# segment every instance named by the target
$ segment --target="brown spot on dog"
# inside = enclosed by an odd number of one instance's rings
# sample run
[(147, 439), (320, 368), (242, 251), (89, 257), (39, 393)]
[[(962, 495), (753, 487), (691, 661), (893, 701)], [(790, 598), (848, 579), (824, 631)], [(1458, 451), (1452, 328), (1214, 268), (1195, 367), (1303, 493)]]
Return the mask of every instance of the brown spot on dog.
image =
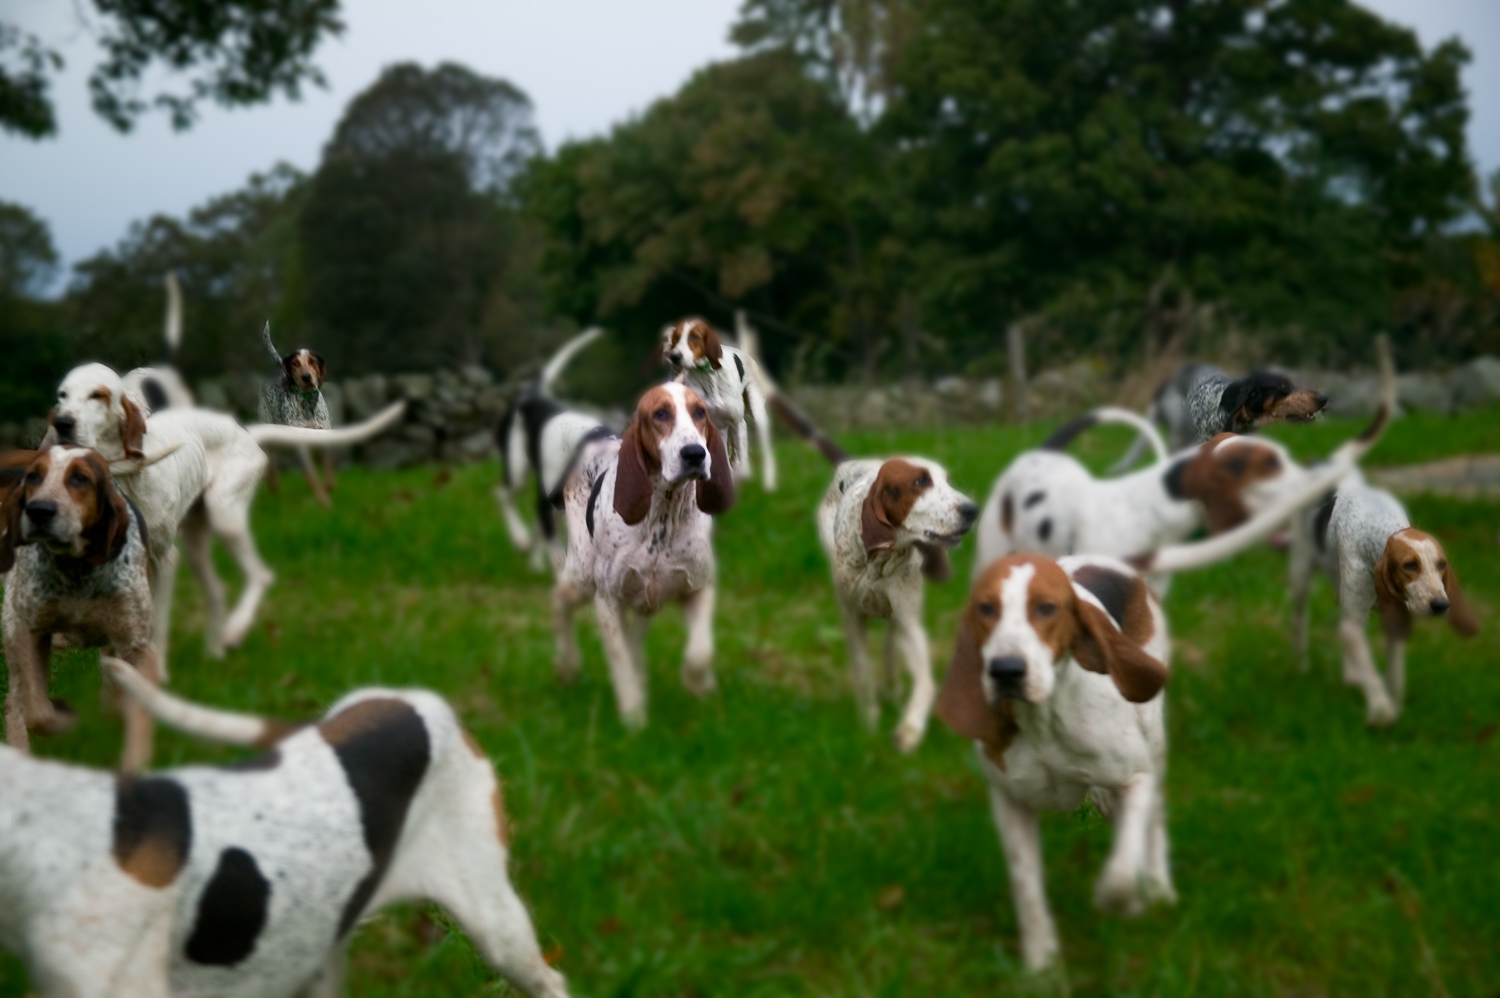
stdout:
[(1124, 573), (1099, 565), (1084, 565), (1073, 572), (1073, 581), (1096, 597), (1126, 637), (1138, 645), (1145, 645), (1155, 635), (1155, 625), (1152, 617), (1147, 586), (1139, 576)]
[(1243, 500), (1243, 490), (1255, 482), (1275, 478), (1284, 472), (1284, 463), (1278, 451), (1269, 445), (1229, 433), (1221, 433), (1203, 444), (1196, 455), (1182, 466), (1178, 480), (1181, 494), (1202, 504), (1205, 509), (1211, 533), (1221, 533), (1234, 528), (1250, 518)]
[(185, 866), (192, 842), (192, 825), (186, 790), (178, 782), (163, 778), (127, 778), (117, 781), (112, 838), (112, 854), (123, 872), (147, 887), (164, 888), (172, 884)]
[(934, 482), (927, 468), (900, 458), (886, 460), (880, 468), (862, 504), (861, 517), (861, 534), (867, 555), (876, 551), (892, 549), (896, 538), (896, 528), (902, 524), (921, 495), (933, 487)]

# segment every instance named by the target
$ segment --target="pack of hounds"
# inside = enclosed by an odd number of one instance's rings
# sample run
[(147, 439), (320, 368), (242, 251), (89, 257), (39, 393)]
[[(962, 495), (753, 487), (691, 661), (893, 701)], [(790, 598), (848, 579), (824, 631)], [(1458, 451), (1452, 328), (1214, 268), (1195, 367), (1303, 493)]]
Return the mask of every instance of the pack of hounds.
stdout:
[[(921, 456), (854, 458), (818, 429), (757, 364), (753, 330), (741, 322), (737, 343), (699, 318), (665, 328), (658, 351), (671, 376), (642, 395), (622, 429), (554, 399), (553, 387), (569, 360), (602, 334), (591, 329), (561, 347), (496, 428), (502, 469), (496, 495), (513, 544), (555, 577), (556, 672), (567, 681), (583, 668), (571, 617), (592, 602), (620, 721), (633, 729), (648, 724), (645, 636), (651, 618), (669, 603), (681, 604), (687, 632), (680, 679), (697, 696), (714, 694), (715, 524), (753, 473), (749, 423), (754, 423), (762, 488), (776, 488), (769, 413), (814, 445), (834, 467), (815, 519), (846, 633), (851, 683), (862, 723), (879, 726), (878, 679), (895, 688), (899, 664), (908, 682), (893, 740), (902, 753), (918, 750), (933, 714), (976, 747), (1009, 872), (1025, 966), (1042, 971), (1062, 952), (1045, 893), (1037, 815), (1092, 800), (1114, 823), (1113, 845), (1093, 893), (1098, 908), (1128, 916), (1174, 899), (1164, 798), (1170, 630), (1161, 602), (1174, 573), (1213, 564), (1289, 528), (1294, 645), (1305, 652), (1308, 578), (1321, 566), (1338, 592), (1345, 680), (1363, 690), (1369, 724), (1393, 724), (1405, 693), (1405, 645), (1415, 617), (1445, 616), (1464, 635), (1476, 628), (1441, 542), (1413, 526), (1397, 499), (1367, 483), (1356, 470), (1394, 412), (1394, 377), (1382, 343), (1383, 399), (1368, 428), (1310, 467), (1254, 429), (1316, 418), (1327, 398), (1272, 371), (1236, 379), (1201, 365), (1183, 370), (1159, 391), (1148, 418), (1112, 407), (1084, 414), (1002, 469), (982, 505), (958, 489), (940, 463)], [(273, 576), (254, 546), (248, 514), (271, 447), (323, 448), (367, 441), (401, 416), (397, 406), (358, 426), (333, 430), (319, 395), (326, 364), (311, 350), (277, 354), (256, 425), (198, 408), (170, 365), (119, 373), (88, 363), (63, 376), (41, 446), (0, 457), (0, 564), (8, 687), (0, 762), (0, 944), (25, 959), (35, 991), (56, 996), (333, 996), (341, 993), (344, 942), (361, 917), (399, 899), (433, 900), (453, 914), (491, 968), (529, 996), (566, 995), (507, 876), (509, 830), (495, 770), (446, 701), (432, 692), (366, 688), (349, 693), (316, 722), (282, 723), (193, 704), (166, 692), (172, 587), (180, 545), (205, 594), (207, 653), (216, 657), (244, 641)], [(49, 651), (57, 643), (101, 648), (101, 668), (125, 715), (120, 775), (30, 757), (29, 735), (67, 732), (75, 715), (47, 692)], [(968, 599), (941, 687), (935, 683), (923, 613), (925, 582), (950, 576), (949, 552), (973, 530), (978, 550)], [(234, 768), (192, 767), (147, 775), (154, 723), (266, 753)], [(1113, 477), (1096, 477), (1065, 451), (1073, 439), (1105, 422), (1133, 427), (1140, 441)], [(209, 556), (215, 538), (235, 557), (246, 584), (232, 609)], [(1387, 638), (1387, 670), (1379, 673), (1364, 635), (1373, 608)], [(867, 632), (876, 619), (886, 625), (882, 675), (871, 664)], [(517, 508), (533, 478), (535, 526)]]

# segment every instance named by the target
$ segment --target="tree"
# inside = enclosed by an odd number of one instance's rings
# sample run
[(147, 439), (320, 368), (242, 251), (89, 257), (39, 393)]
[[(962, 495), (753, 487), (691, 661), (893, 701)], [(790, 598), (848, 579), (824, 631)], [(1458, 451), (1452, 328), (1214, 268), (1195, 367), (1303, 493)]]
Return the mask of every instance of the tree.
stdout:
[(47, 225), (24, 206), (0, 200), (0, 330), (4, 330), (6, 362), (0, 366), (0, 421), (11, 421), (44, 414), (51, 401), (53, 383), (66, 358), (66, 344), (60, 333), (59, 311), (55, 303), (38, 299), (55, 277), (59, 259)]
[(528, 98), (511, 84), (447, 63), (429, 72), (411, 63), (389, 67), (375, 83), (352, 101), (325, 151), (299, 222), (299, 238), (304, 249), (307, 315), (314, 334), (340, 370), (412, 370), (459, 362), (487, 361), (505, 366), (512, 353), (506, 341), (542, 323), (539, 302), (529, 301), (524, 223), (506, 201), (510, 177), (539, 150)]
[(58, 271), (58, 256), (47, 225), (24, 206), (0, 200), (0, 295), (15, 297), (34, 297), (45, 291)]
[[(152, 106), (165, 110), (178, 130), (191, 126), (201, 102), (209, 99), (225, 107), (263, 103), (279, 93), (296, 99), (304, 82), (324, 83), (310, 57), (323, 38), (342, 32), (338, 0), (91, 0), (98, 18), (97, 36), (106, 58), (91, 74), (89, 83), (94, 109), (120, 131), (127, 131)], [(50, 77), (62, 68), (62, 58), (33, 35), (0, 23), (0, 127), (35, 140), (56, 133), (56, 122), (49, 94)], [(148, 101), (140, 93), (144, 77), (157, 65), (175, 73), (192, 73), (183, 92), (161, 91)]]

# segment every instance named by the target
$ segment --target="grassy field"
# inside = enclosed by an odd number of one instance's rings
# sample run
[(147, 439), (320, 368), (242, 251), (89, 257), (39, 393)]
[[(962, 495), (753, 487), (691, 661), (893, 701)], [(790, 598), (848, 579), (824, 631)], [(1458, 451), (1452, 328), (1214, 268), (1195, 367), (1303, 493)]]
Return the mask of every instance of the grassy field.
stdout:
[[(651, 630), (651, 727), (631, 737), (618, 725), (590, 613), (581, 614), (586, 678), (566, 687), (552, 677), (548, 580), (530, 574), (506, 541), (490, 495), (494, 466), (344, 474), (331, 513), (318, 508), (295, 476), (255, 507), (259, 544), (280, 575), (249, 642), (222, 662), (201, 657), (201, 602), (184, 571), (175, 628), (174, 688), (206, 702), (293, 718), (313, 716), (344, 691), (361, 684), (427, 685), (448, 694), (497, 764), (516, 829), (511, 876), (530, 905), (544, 946), (580, 996), (976, 995), (1027, 989), (1002, 859), (970, 748), (937, 723), (913, 758), (894, 752), (889, 705), (878, 737), (860, 729), (846, 682), (842, 636), (812, 515), (830, 473), (813, 452), (782, 447), (783, 490), (769, 497), (752, 485), (719, 527), (718, 696), (699, 703), (676, 683), (684, 632), (674, 609)], [(1393, 731), (1368, 731), (1359, 694), (1339, 683), (1334, 602), (1325, 583), (1315, 590), (1313, 671), (1300, 675), (1287, 649), (1282, 555), (1261, 548), (1232, 563), (1177, 580), (1168, 605), (1176, 641), (1170, 704), (1169, 816), (1180, 905), (1129, 923), (1097, 915), (1088, 900), (1109, 843), (1109, 826), (1089, 807), (1043, 820), (1050, 897), (1059, 920), (1069, 989), (1076, 995), (1493, 995), (1500, 986), (1500, 676), (1496, 627), (1465, 644), (1440, 625), (1420, 626), (1412, 643), (1408, 711)], [(461, 934), (434, 908), (414, 906), (378, 915), (359, 930), (351, 955), (351, 996), (502, 995)], [(918, 452), (940, 459), (977, 501), (1009, 458), (1049, 428), (848, 435), (856, 453)], [(1422, 498), (1409, 503), (1414, 519), (1443, 538), (1482, 622), (1500, 600), (1495, 506)], [(47, 755), (110, 765), (121, 747), (118, 719), (100, 714), (94, 653), (56, 655), (54, 687), (84, 714), (78, 732), (38, 746)], [(1393, 464), (1500, 447), (1500, 421), (1492, 411), (1452, 420), (1409, 418), (1394, 425), (1370, 463)], [(927, 618), (939, 670), (946, 666), (973, 546), (957, 551), (955, 582), (929, 589)], [(1303, 454), (1325, 452), (1355, 424), (1331, 422), (1281, 433)], [(227, 752), (163, 733), (158, 764), (230, 758)], [(13, 959), (0, 955), (0, 998), (25, 995), (25, 973)], [(1095, 461), (1120, 452), (1124, 437), (1104, 432), (1080, 442)]]

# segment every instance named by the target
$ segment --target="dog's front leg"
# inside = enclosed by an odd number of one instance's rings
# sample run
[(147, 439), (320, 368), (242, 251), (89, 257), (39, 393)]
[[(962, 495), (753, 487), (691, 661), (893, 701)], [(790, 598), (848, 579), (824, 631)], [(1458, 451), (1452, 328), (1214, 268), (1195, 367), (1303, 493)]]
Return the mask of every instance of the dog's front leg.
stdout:
[(583, 602), (576, 582), (567, 574), (566, 570), (560, 575), (553, 594), (556, 646), (554, 666), (559, 679), (564, 682), (576, 681), (580, 672), (580, 658), (572, 618), (573, 611)]
[(1055, 925), (1046, 901), (1038, 818), (1035, 812), (1013, 800), (1003, 789), (991, 783), (989, 789), (992, 814), (999, 834), (1006, 861), (1017, 915), (1022, 959), (1026, 968), (1034, 972), (1044, 970), (1055, 962), (1060, 951)]
[[(205, 510), (201, 504), (193, 509), (183, 521), (180, 533), (189, 566), (198, 581), (203, 592), (207, 622), (205, 634), (205, 655), (215, 659), (223, 658), (225, 653), (223, 641), (227, 602), (225, 588), (212, 563), (211, 536)], [(164, 680), (166, 677), (166, 664), (164, 656), (161, 661)]]
[(1386, 684), (1398, 716), (1404, 705), (1406, 682), (1406, 640), (1387, 636), (1387, 653)]
[(18, 620), (9, 620), (5, 629), (4, 647), (8, 669), (8, 692), (5, 704), (5, 733), (8, 744), (22, 751), (29, 751), (29, 729), (35, 728), (39, 733), (50, 733), (66, 729), (58, 713), (47, 695), (48, 673), (51, 643), (51, 634), (34, 632)]
[(1365, 630), (1365, 620), (1363, 615), (1357, 618), (1345, 616), (1340, 619), (1339, 634), (1343, 650), (1344, 678), (1346, 683), (1360, 687), (1365, 694), (1367, 705), (1367, 723), (1372, 726), (1388, 726), (1396, 721), (1397, 711), (1374, 665)]
[(1144, 909), (1147, 898), (1148, 854), (1151, 825), (1156, 812), (1156, 782), (1153, 774), (1138, 774), (1117, 791), (1113, 809), (1114, 834), (1111, 852), (1094, 892), (1094, 904), (1100, 910), (1130, 917), (1140, 914)]
[(757, 390), (752, 389), (746, 393), (751, 415), (756, 424), (757, 441), (762, 455), (762, 486), (766, 492), (775, 492), (777, 483), (777, 470), (772, 445), (770, 423), (763, 398)]
[(915, 750), (924, 737), (935, 696), (929, 649), (918, 606), (914, 611), (899, 612), (893, 616), (890, 626), (896, 630), (896, 638), (900, 646), (910, 682), (910, 690), (901, 721), (896, 731), (895, 739), (898, 750), (908, 753)]
[(642, 729), (647, 723), (646, 704), (622, 607), (606, 594), (598, 593), (594, 600), (596, 614), (621, 721), (628, 729)]
[(1306, 671), (1309, 665), (1308, 631), (1309, 627), (1309, 596), (1313, 567), (1313, 544), (1304, 518), (1299, 517), (1293, 526), (1293, 539), (1288, 561), (1290, 602), (1291, 606), (1290, 634), (1292, 647), (1300, 669)]
[[(153, 614), (152, 642), (157, 649), (165, 678), (169, 670), (168, 666), (172, 607), (179, 557), (175, 540), (171, 540), (159, 557), (152, 558), (149, 575), (149, 587), (151, 591)], [(201, 509), (189, 512), (188, 519), (201, 514)], [(211, 616), (214, 608), (210, 605), (208, 609)], [(209, 637), (211, 641), (215, 638), (211, 631)]]
[(876, 694), (867, 644), (867, 618), (854, 607), (840, 606), (844, 621), (851, 679), (860, 718), (867, 728), (875, 730), (879, 723), (879, 706)]
[(713, 631), (713, 617), (716, 595), (715, 584), (709, 583), (702, 588), (683, 597), (682, 606), (688, 633), (688, 639), (681, 677), (684, 687), (691, 693), (700, 697), (712, 694), (718, 688), (712, 665), (714, 652)]
[(743, 414), (735, 426), (735, 451), (732, 461), (734, 478), (747, 480), (753, 477), (753, 466), (750, 456), (750, 446), (748, 424)]
[(1162, 778), (1158, 773), (1156, 785), (1155, 799), (1149, 826), (1147, 862), (1148, 872), (1154, 899), (1167, 904), (1176, 904), (1177, 897), (1170, 870), (1169, 847), (1164, 786)]

